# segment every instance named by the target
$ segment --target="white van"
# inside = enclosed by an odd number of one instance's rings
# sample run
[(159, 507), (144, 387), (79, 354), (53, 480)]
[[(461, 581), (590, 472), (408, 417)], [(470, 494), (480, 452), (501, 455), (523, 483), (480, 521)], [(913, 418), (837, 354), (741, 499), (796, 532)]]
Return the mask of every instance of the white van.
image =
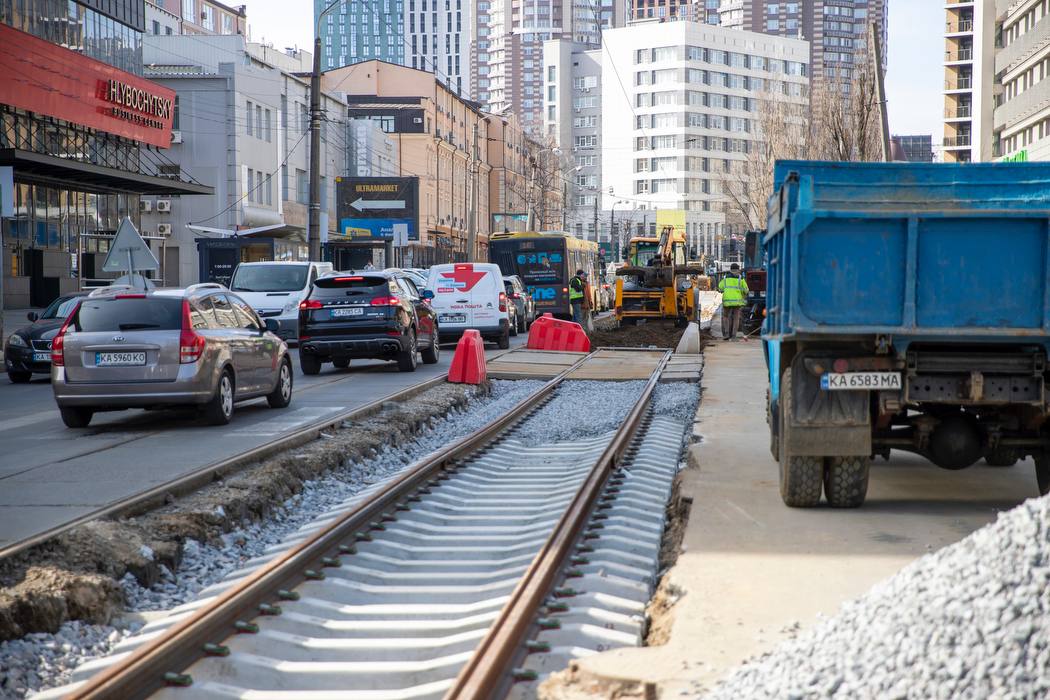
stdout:
[(499, 347), (505, 349), (509, 347), (510, 315), (501, 269), (495, 264), (487, 263), (454, 263), (433, 265), (430, 269), (427, 288), (433, 294), (432, 306), (438, 315), (438, 323), (442, 340), (454, 339), (470, 328), (478, 330), (486, 341), (498, 343)]
[(298, 337), (298, 318), (300, 302), (306, 299), (313, 283), (318, 277), (333, 271), (333, 264), (325, 262), (283, 261), (242, 262), (236, 268), (231, 279), (230, 288), (253, 308), (262, 319), (275, 319), (278, 324), (277, 335), (283, 339), (295, 341)]

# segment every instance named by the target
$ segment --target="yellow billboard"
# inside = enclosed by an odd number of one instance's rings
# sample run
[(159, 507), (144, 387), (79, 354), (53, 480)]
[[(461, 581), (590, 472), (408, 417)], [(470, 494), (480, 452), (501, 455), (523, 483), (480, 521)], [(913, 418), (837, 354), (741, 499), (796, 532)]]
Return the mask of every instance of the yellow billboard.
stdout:
[(685, 237), (686, 233), (686, 214), (685, 210), (658, 209), (656, 213), (656, 229), (658, 235), (664, 231), (665, 227), (670, 227), (676, 232)]

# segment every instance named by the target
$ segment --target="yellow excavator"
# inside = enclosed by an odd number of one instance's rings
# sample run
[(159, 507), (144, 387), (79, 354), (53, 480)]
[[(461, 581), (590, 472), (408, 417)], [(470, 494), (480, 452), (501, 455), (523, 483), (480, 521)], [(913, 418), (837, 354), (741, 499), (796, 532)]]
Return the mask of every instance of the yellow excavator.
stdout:
[(697, 290), (703, 288), (706, 279), (702, 262), (687, 262), (687, 243), (684, 233), (666, 225), (658, 237), (638, 236), (630, 238), (626, 251), (627, 264), (617, 270), (615, 313), (618, 322), (626, 325), (635, 324), (640, 319), (666, 319), (675, 321), (677, 325), (683, 325), (697, 318)]

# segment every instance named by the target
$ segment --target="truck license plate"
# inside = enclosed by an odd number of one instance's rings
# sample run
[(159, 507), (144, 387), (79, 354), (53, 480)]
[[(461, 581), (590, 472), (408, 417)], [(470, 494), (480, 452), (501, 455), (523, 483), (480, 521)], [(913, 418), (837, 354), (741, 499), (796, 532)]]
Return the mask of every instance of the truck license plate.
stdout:
[(826, 373), (821, 376), (821, 388), (825, 390), (898, 390), (902, 389), (901, 374), (897, 372), (848, 372), (846, 373)]
[(96, 366), (140, 366), (146, 364), (146, 352), (100, 352), (96, 354)]

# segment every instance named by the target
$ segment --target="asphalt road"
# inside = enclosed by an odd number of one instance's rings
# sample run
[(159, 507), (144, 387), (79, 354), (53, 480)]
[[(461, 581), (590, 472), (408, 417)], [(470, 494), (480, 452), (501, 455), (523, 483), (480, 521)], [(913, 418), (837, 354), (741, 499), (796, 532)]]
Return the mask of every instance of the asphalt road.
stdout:
[[(308, 377), (299, 372), (297, 352), (293, 350), (295, 369), (292, 405), (284, 409), (270, 409), (263, 398), (237, 405), (232, 423), (222, 427), (207, 426), (189, 410), (140, 411), (134, 410), (97, 414), (87, 429), (67, 429), (61, 421), (47, 376), (40, 375), (29, 384), (15, 385), (0, 374), (0, 547), (22, 540), (201, 467), (238, 454), (324, 418), (370, 402), (447, 372), (455, 348), (445, 345), (438, 365), (422, 365), (413, 373), (400, 373), (394, 362), (354, 361), (349, 369), (338, 370), (327, 364), (320, 375)], [(512, 338), (512, 347), (525, 343), (526, 336)], [(488, 346), (487, 355), (498, 351)]]

